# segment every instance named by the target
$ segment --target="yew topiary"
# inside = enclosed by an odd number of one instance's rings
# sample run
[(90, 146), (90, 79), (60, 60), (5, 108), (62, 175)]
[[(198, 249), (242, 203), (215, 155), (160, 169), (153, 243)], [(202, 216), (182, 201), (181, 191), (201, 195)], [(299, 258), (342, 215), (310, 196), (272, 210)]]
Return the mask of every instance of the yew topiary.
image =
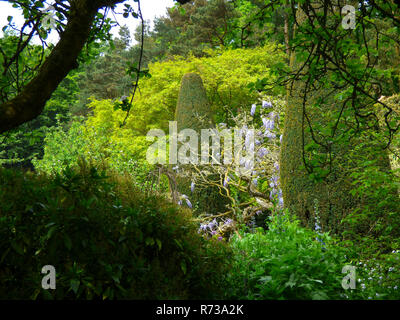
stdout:
[(188, 128), (198, 131), (203, 128), (205, 129), (212, 128), (213, 124), (213, 117), (211, 109), (201, 77), (195, 73), (188, 73), (183, 76), (180, 89), (175, 116), (178, 126), (178, 131)]
[[(210, 129), (214, 127), (213, 114), (201, 77), (195, 73), (188, 73), (183, 76), (180, 89), (175, 116), (177, 122), (178, 132), (184, 129), (193, 129), (198, 133), (199, 141), (199, 160), (200, 158), (200, 150), (201, 129)], [(189, 165), (185, 167), (185, 174), (178, 176), (176, 180), (179, 193), (189, 195), (195, 209), (195, 213), (210, 212), (218, 212), (223, 211), (227, 202), (220, 194), (217, 187), (202, 187), (200, 190), (197, 186), (192, 193), (191, 186), (192, 182), (190, 176), (190, 172), (192, 167)]]

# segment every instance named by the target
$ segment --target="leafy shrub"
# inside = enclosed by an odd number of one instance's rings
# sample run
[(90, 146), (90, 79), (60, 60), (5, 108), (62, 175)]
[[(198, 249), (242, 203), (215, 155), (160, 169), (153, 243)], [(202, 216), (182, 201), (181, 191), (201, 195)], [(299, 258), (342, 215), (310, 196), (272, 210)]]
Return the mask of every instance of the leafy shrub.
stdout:
[(356, 271), (357, 281), (355, 290), (351, 290), (346, 294), (345, 298), (352, 299), (375, 300), (389, 299), (400, 300), (400, 250), (393, 250), (392, 252), (372, 258), (356, 262)]
[[(104, 172), (88, 167), (83, 162), (80, 172), (69, 170), (52, 178), (21, 173), (9, 170), (0, 170), (0, 299), (166, 299), (211, 298), (220, 294), (227, 266), (226, 262), (227, 248), (223, 243), (206, 241), (199, 234), (189, 212), (183, 210), (159, 197), (143, 195), (135, 189), (128, 177), (116, 176), (107, 177)], [(57, 275), (56, 290), (41, 290), (41, 268), (46, 265), (54, 265)]]
[(257, 229), (256, 233), (243, 234), (241, 239), (236, 235), (232, 240), (232, 245), (235, 255), (232, 265), (230, 280), (232, 290), (229, 298), (250, 299), (339, 299), (344, 290), (340, 284), (344, 275), (340, 272), (346, 264), (346, 257), (349, 253), (337, 246), (329, 235), (315, 232), (299, 226), (299, 221), (288, 214), (289, 213), (272, 215), (267, 225), (269, 230)]

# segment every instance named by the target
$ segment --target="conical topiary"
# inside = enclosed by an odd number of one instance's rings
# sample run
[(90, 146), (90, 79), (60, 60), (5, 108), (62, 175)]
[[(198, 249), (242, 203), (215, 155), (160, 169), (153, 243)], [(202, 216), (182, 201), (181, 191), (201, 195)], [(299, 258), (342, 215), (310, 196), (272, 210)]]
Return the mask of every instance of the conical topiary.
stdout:
[(211, 109), (201, 77), (195, 73), (188, 73), (183, 76), (180, 89), (175, 116), (178, 127), (178, 131), (188, 128), (198, 131), (203, 128), (205, 129), (212, 128), (213, 124)]
[[(193, 129), (198, 133), (199, 141), (199, 157), (200, 155), (200, 149), (201, 129), (210, 129), (214, 127), (213, 115), (201, 77), (195, 73), (188, 73), (183, 76), (176, 109), (175, 118), (177, 122), (178, 132), (184, 129)], [(207, 212), (219, 212), (224, 211), (227, 203), (226, 199), (221, 196), (217, 187), (213, 186), (203, 187), (200, 190), (197, 186), (194, 192), (191, 191), (191, 179), (187, 176), (177, 176), (176, 181), (178, 190), (181, 194), (185, 194), (189, 196), (195, 208), (198, 213)], [(185, 166), (186, 174), (191, 170), (191, 166)]]

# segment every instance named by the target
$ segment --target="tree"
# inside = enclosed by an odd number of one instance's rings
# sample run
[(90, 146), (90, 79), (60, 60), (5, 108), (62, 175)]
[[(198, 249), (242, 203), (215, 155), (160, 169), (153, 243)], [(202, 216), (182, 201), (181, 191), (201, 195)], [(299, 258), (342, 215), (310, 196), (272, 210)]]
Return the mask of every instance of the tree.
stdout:
[(81, 108), (88, 103), (88, 98), (93, 97), (98, 100), (103, 99), (114, 99), (123, 96), (128, 96), (132, 86), (132, 77), (125, 73), (129, 64), (136, 58), (129, 49), (130, 38), (129, 34), (129, 30), (126, 26), (122, 26), (119, 33), (119, 38), (115, 39), (105, 44), (99, 56), (92, 62), (84, 65), (84, 71), (79, 82), (81, 90), (80, 97)]
[[(47, 58), (37, 65), (37, 72), (34, 78), (22, 88), (18, 92), (13, 98), (0, 104), (0, 134), (37, 117), (43, 110), (45, 104), (62, 80), (66, 77), (69, 72), (78, 66), (77, 60), (84, 46), (97, 38), (109, 33), (110, 19), (106, 19), (106, 14), (100, 14), (99, 10), (104, 9), (105, 13), (114, 8), (116, 4), (126, 2), (123, 0), (57, 0), (55, 5), (57, 24), (57, 30), (60, 35), (60, 39)], [(44, 6), (42, 1), (29, 0), (7, 1), (24, 10), (25, 23), (20, 31), (21, 36), (15, 53), (11, 57), (1, 50), (4, 72), (14, 64), (18, 64), (18, 57), (27, 46), (34, 35), (38, 34), (42, 40), (47, 36), (46, 27), (43, 22), (46, 15), (39, 9)], [(131, 14), (137, 17), (137, 13), (133, 12), (128, 6), (124, 16)], [(29, 25), (33, 28), (27, 35), (25, 31)]]
[[(298, 3), (296, 10), (296, 34), (291, 43), (294, 54), (290, 72), (285, 73), (290, 95), (286, 114), (281, 159), (281, 178), (285, 205), (300, 217), (305, 224), (314, 225), (316, 215), (321, 215), (322, 227), (333, 231), (343, 231), (342, 220), (356, 212), (358, 223), (354, 230), (361, 234), (378, 236), (389, 233), (398, 234), (399, 229), (389, 226), (398, 218), (399, 198), (388, 158), (387, 149), (400, 125), (398, 117), (392, 117), (393, 108), (380, 98), (384, 94), (394, 94), (393, 76), (398, 71), (395, 66), (390, 73), (382, 58), (390, 55), (400, 43), (399, 33), (395, 31), (400, 22), (392, 12), (397, 12), (394, 3), (372, 2), (353, 3), (358, 9), (355, 30), (342, 28), (342, 1), (315, 1)], [(375, 179), (382, 183), (371, 182), (372, 171)], [(363, 184), (363, 188), (354, 190), (356, 184)], [(392, 44), (392, 50), (386, 48), (388, 42)], [(370, 172), (369, 177), (362, 172)]]

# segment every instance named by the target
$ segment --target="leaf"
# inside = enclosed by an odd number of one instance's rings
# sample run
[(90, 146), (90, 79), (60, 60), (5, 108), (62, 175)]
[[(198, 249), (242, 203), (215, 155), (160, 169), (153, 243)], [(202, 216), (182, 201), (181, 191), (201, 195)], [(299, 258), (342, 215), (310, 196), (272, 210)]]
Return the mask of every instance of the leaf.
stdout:
[(7, 20), (9, 23), (13, 20), (13, 16), (9, 16), (8, 15)]
[(321, 291), (317, 291), (312, 294), (312, 300), (325, 300), (329, 299), (329, 298), (326, 293), (325, 293)]
[(47, 239), (50, 239), (54, 233), (57, 229), (57, 226), (52, 226), (49, 230), (46, 236)]
[(268, 282), (272, 280), (272, 277), (270, 276), (264, 276), (260, 278), (259, 281), (263, 283), (264, 283)]
[(290, 277), (289, 281), (285, 283), (285, 287), (290, 286), (291, 288), (295, 286), (296, 284), (295, 278), (295, 274), (292, 273), (290, 276)]
[(120, 281), (119, 277), (115, 276), (114, 274), (112, 277), (112, 278), (116, 283), (120, 283)]
[(174, 241), (181, 250), (183, 250), (183, 247), (180, 241), (176, 239), (174, 239)]
[(186, 276), (187, 268), (186, 263), (183, 259), (180, 264), (181, 268), (181, 269)]
[(160, 251), (162, 247), (162, 243), (160, 239), (156, 239), (156, 241), (159, 249)]
[(80, 281), (76, 279), (72, 279), (70, 282), (70, 286), (72, 290), (73, 290), (76, 295), (77, 293), (80, 285)]
[(67, 249), (70, 250), (71, 250), (72, 246), (72, 242), (70, 238), (66, 233), (64, 236), (64, 243)]
[(146, 245), (154, 245), (155, 242), (153, 238), (149, 237), (147, 237), (145, 241)]

